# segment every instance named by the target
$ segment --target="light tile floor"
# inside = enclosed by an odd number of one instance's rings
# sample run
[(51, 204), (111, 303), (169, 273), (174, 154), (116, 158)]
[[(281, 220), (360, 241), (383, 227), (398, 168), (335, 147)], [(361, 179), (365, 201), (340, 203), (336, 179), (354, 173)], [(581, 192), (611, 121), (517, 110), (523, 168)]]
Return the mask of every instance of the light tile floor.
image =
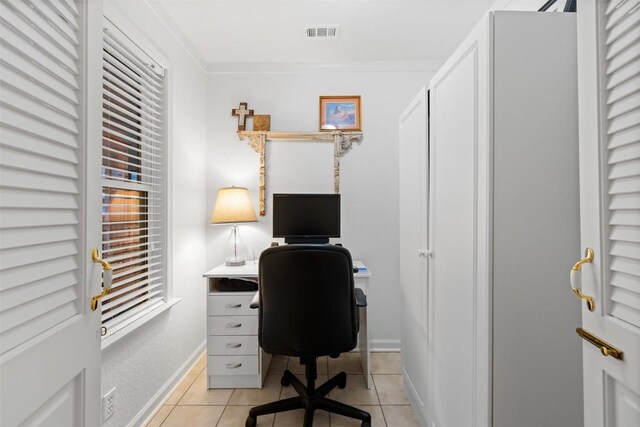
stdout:
[[(206, 359), (203, 354), (167, 397), (164, 403), (148, 423), (148, 427), (200, 426), (219, 427), (243, 427), (249, 410), (253, 406), (296, 395), (292, 387), (281, 387), (279, 378), (287, 368), (304, 380), (304, 367), (300, 365), (297, 359), (274, 355), (263, 389), (206, 389)], [(372, 415), (372, 427), (420, 427), (406, 395), (401, 372), (400, 353), (372, 353), (373, 388), (366, 389), (358, 353), (345, 353), (337, 359), (323, 358), (318, 359), (318, 385), (342, 370), (348, 374), (347, 386), (344, 390), (334, 389), (328, 397), (367, 410)], [(302, 426), (303, 409), (274, 415), (258, 417), (258, 427), (271, 427)], [(359, 427), (361, 422), (323, 411), (316, 411), (314, 418), (314, 427)]]

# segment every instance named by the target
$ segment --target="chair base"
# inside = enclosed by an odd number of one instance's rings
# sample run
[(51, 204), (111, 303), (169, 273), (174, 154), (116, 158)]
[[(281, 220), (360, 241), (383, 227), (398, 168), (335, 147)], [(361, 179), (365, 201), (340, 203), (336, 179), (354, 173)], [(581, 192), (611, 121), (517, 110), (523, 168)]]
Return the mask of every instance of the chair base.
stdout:
[(361, 427), (371, 427), (371, 417), (369, 413), (354, 407), (323, 397), (336, 387), (345, 388), (347, 377), (344, 371), (333, 377), (316, 389), (314, 385), (316, 368), (315, 361), (306, 366), (307, 385), (306, 386), (287, 369), (284, 373), (280, 383), (284, 386), (292, 385), (299, 395), (294, 397), (254, 407), (249, 412), (245, 427), (256, 427), (258, 416), (288, 411), (298, 409), (305, 409), (303, 427), (312, 427), (314, 411), (319, 409), (344, 416), (361, 420)]

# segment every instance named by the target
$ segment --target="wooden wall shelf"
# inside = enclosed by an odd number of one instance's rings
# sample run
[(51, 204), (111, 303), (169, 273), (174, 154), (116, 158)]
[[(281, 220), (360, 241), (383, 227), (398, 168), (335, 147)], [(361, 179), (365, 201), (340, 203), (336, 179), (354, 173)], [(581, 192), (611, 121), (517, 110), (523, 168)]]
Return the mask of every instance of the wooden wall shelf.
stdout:
[(338, 131), (316, 132), (287, 132), (265, 131), (238, 131), (238, 134), (241, 140), (245, 138), (256, 138), (264, 135), (267, 140), (278, 140), (301, 141), (334, 141), (336, 136), (349, 138), (353, 141), (361, 140), (362, 136), (362, 132)]
[(339, 194), (340, 157), (351, 148), (353, 142), (360, 142), (363, 137), (362, 132), (335, 131), (323, 132), (286, 132), (264, 131), (238, 131), (238, 135), (241, 141), (246, 139), (248, 143), (259, 155), (259, 162), (260, 166), (259, 175), (259, 212), (260, 216), (265, 216), (265, 190), (266, 160), (267, 141), (289, 141), (312, 142), (332, 142), (334, 145), (334, 192)]

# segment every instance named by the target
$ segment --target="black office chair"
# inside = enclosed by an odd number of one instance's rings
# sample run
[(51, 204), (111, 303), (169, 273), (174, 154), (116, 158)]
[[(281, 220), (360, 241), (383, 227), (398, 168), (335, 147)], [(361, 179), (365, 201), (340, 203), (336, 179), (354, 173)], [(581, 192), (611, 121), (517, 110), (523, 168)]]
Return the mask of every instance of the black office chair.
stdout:
[(361, 420), (363, 427), (371, 427), (371, 415), (360, 409), (323, 397), (336, 387), (345, 388), (347, 379), (346, 372), (341, 372), (316, 388), (317, 368), (316, 358), (322, 356), (338, 357), (340, 353), (354, 349), (357, 343), (358, 323), (358, 306), (367, 305), (362, 291), (354, 288), (352, 259), (349, 251), (342, 247), (330, 245), (300, 245), (270, 247), (261, 254), (259, 264), (259, 344), (268, 353), (299, 357), (301, 364), (305, 365), (306, 386), (287, 369), (280, 382), (284, 386), (293, 385), (299, 396), (254, 407), (250, 411), (246, 421), (246, 427), (256, 427), (257, 416), (305, 408), (304, 427), (312, 427), (314, 410), (319, 409)]

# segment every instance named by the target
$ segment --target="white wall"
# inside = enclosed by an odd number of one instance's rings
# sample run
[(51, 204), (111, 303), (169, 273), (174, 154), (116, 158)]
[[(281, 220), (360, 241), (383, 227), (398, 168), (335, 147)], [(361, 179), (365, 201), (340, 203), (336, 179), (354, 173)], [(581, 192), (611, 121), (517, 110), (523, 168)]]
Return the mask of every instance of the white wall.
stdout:
[[(319, 95), (362, 95), (362, 122), (364, 137), (362, 144), (356, 144), (341, 159), (342, 229), (340, 241), (350, 250), (354, 258), (362, 259), (372, 272), (369, 295), (369, 320), (373, 346), (379, 348), (399, 348), (400, 326), (398, 235), (398, 117), (407, 104), (431, 76), (431, 72), (318, 71), (292, 72), (213, 73), (208, 76), (207, 185), (206, 205), (209, 213), (213, 207), (218, 187), (233, 185), (248, 187), (257, 211), (258, 185), (258, 156), (244, 141), (240, 142), (236, 134), (237, 119), (231, 116), (231, 109), (246, 101), (256, 114), (271, 114), (271, 130), (286, 131), (318, 131)], [(269, 142), (267, 162), (267, 216), (259, 218), (259, 224), (244, 224), (239, 227), (251, 255), (254, 248), (256, 255), (271, 243), (271, 196), (273, 192), (333, 192), (333, 149), (330, 143), (306, 142)], [(207, 267), (211, 268), (224, 261), (223, 248), (229, 233), (229, 226), (207, 225)], [(247, 129), (253, 129), (251, 121)]]
[(170, 117), (169, 152), (173, 169), (173, 179), (171, 183), (170, 220), (173, 242), (171, 246), (172, 259), (169, 282), (173, 289), (173, 297), (183, 298), (179, 303), (102, 352), (102, 393), (116, 387), (116, 410), (105, 426), (124, 426), (134, 420), (139, 424), (153, 408), (153, 397), (203, 345), (205, 338), (205, 297), (204, 282), (201, 276), (205, 268), (205, 220), (207, 207), (205, 203), (205, 172), (204, 165), (206, 130), (206, 75), (201, 67), (176, 40), (144, 0), (106, 0), (105, 15), (169, 69), (168, 73), (170, 84), (168, 113)]

